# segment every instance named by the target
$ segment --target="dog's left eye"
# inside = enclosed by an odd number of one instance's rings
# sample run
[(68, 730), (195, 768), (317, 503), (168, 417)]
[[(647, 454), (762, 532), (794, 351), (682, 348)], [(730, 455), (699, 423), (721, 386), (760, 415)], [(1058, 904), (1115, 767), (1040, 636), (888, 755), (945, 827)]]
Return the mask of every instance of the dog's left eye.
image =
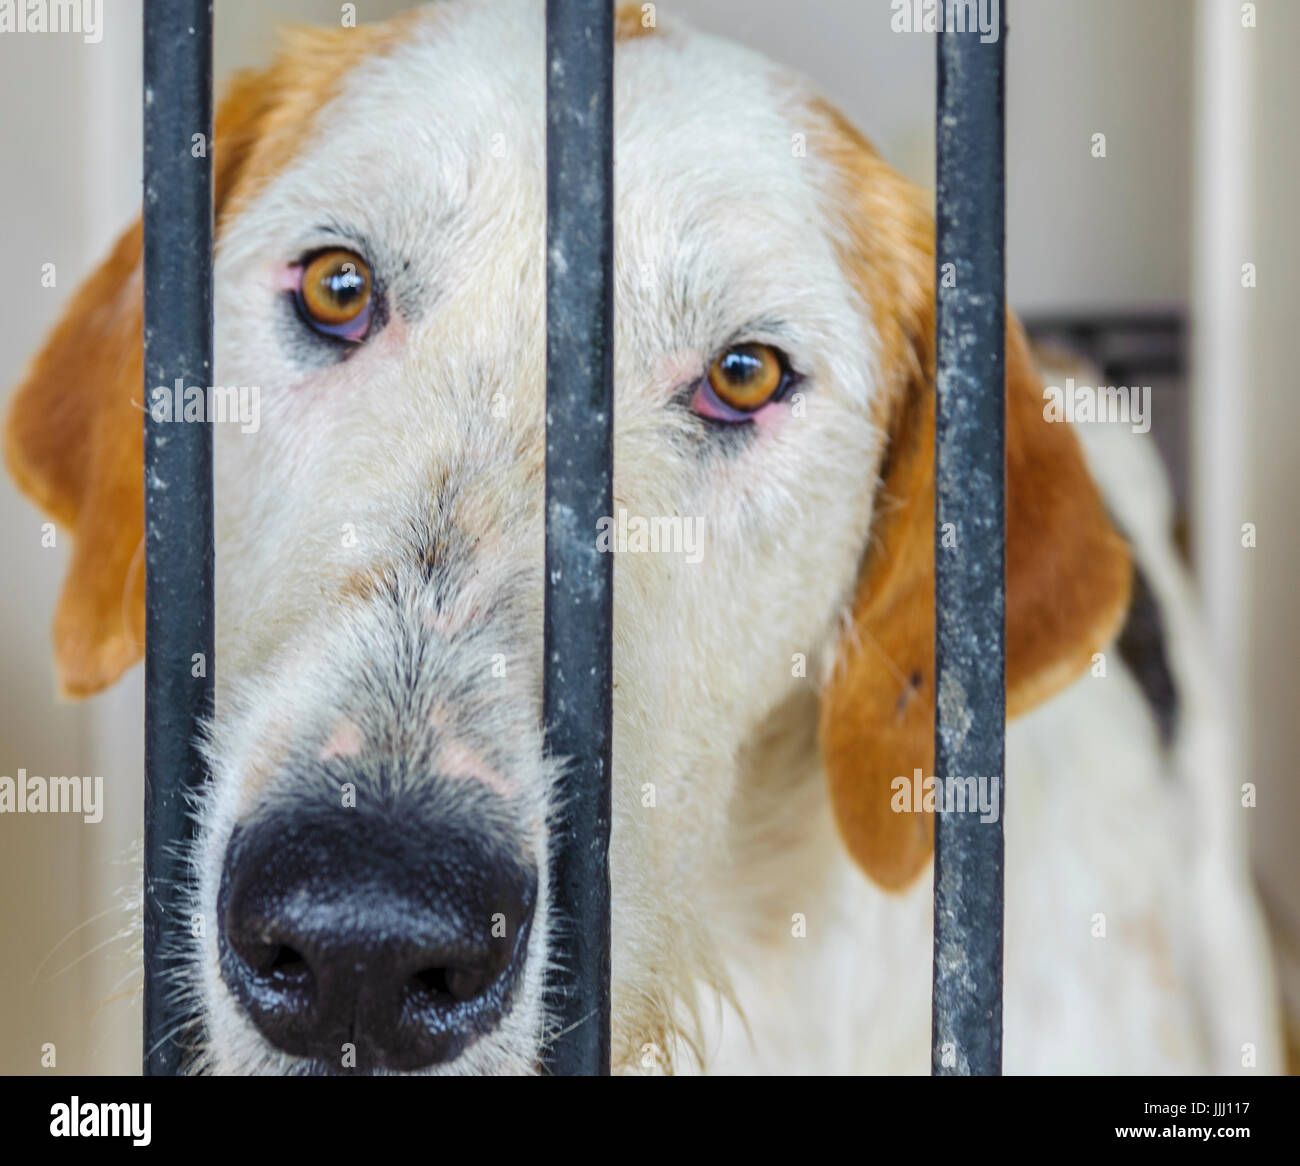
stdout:
[(355, 342), (364, 339), (369, 327), (372, 313), (372, 275), (367, 261), (353, 251), (337, 248), (320, 252), (304, 262), (300, 269), (296, 301), (301, 316), (314, 330), (328, 336)]
[(693, 411), (715, 421), (736, 422), (747, 421), (764, 406), (781, 397), (791, 380), (789, 365), (784, 353), (768, 344), (746, 343), (729, 347), (712, 362), (706, 378), (699, 386), (692, 401)]

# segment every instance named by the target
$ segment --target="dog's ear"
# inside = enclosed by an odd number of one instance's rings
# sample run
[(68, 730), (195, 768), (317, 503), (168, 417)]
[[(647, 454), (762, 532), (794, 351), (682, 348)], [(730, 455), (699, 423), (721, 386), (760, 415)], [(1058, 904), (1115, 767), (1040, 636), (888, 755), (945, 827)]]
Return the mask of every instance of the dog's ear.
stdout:
[[(108, 686), (142, 656), (144, 637), (143, 454), (143, 292), (142, 227), (139, 219), (118, 240), (109, 257), (82, 283), (13, 395), (4, 432), (5, 458), (17, 485), (73, 537), (73, 548), (53, 624), (56, 677), (63, 696), (86, 697)], [(213, 144), (214, 180), (218, 200), (231, 189), (263, 106), (255, 77), (239, 78), (223, 106)]]
[[(933, 848), (932, 814), (894, 811), (896, 777), (933, 776), (934, 740), (934, 229), (925, 196), (886, 167), (862, 138), (836, 115), (825, 110), (831, 127), (825, 144), (851, 191), (843, 259), (879, 337), (883, 390), (878, 420), (887, 435), (869, 539), (857, 583), (851, 619), (822, 699), (820, 739), (834, 813), (842, 837), (857, 864), (885, 889), (902, 890), (925, 868)], [(1111, 526), (1070, 426), (1046, 421), (1041, 382), (1022, 330), (1008, 313), (1006, 361), (1006, 689), (1008, 717), (1021, 714), (1074, 680), (1115, 633), (1127, 607), (1131, 570), (1127, 546)]]
[[(17, 485), (74, 537), (73, 551), (55, 615), (53, 631), (57, 680), (64, 696), (88, 696), (109, 685), (142, 656), (144, 632), (143, 495), (143, 305), (142, 230), (139, 220), (122, 236), (107, 259), (80, 287), (14, 393), (4, 432), (5, 458)], [(227, 89), (216, 118), (213, 148), (215, 210), (219, 217), (228, 217), (242, 197), (282, 166), (306, 135), (307, 125), (359, 58), (394, 36), (394, 27), (381, 25), (367, 30), (297, 30), (271, 66), (238, 74)]]
[(60, 691), (69, 696), (86, 696), (108, 685), (141, 655), (144, 609), (142, 443), (143, 413), (141, 228), (138, 222), (121, 237), (110, 256), (80, 287), (46, 345), (31, 363), (12, 400), (5, 430), (5, 456), (17, 485), (76, 539), (54, 621), (55, 664)]

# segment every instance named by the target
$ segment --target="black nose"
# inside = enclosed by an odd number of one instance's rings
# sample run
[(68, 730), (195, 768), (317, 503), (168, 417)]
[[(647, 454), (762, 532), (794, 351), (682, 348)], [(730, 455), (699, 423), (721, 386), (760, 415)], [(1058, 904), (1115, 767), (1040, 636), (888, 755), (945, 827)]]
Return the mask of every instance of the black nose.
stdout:
[(421, 824), (418, 815), (394, 807), (382, 812), (345, 808), (294, 814), (283, 809), (236, 830), (227, 851), (219, 899), (220, 974), (265, 1038), (286, 1052), (316, 1059), (324, 1071), (411, 1070), (451, 1060), (479, 1036), (495, 1028), (508, 1008), (524, 959), (536, 892), (536, 874), (471, 827)]

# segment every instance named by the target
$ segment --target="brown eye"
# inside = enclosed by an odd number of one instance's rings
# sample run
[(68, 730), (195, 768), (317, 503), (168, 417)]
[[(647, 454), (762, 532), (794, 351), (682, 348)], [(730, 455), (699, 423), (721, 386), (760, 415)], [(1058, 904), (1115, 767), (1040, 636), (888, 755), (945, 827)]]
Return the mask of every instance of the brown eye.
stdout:
[(362, 257), (349, 250), (333, 249), (319, 253), (303, 267), (297, 301), (305, 319), (318, 330), (327, 334), (355, 340), (363, 337), (369, 320), (372, 288), (371, 269)]
[(738, 345), (728, 349), (713, 362), (708, 374), (709, 385), (717, 399), (728, 408), (741, 412), (751, 412), (760, 408), (774, 397), (785, 381), (785, 367), (780, 353), (771, 346), (751, 343)]

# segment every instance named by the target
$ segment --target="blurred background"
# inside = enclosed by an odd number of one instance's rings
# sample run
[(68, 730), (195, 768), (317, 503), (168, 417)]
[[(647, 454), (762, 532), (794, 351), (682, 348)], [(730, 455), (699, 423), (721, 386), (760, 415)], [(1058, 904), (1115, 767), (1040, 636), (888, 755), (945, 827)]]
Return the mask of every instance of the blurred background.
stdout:
[[(1110, 383), (1153, 385), (1154, 436), (1173, 473), (1181, 509), (1180, 534), (1200, 586), (1217, 669), (1224, 681), (1243, 774), (1259, 788), (1250, 840), (1293, 1028), (1300, 1014), (1300, 793), (1294, 770), (1300, 751), (1300, 530), (1291, 509), (1300, 492), (1300, 396), (1292, 385), (1300, 348), (1300, 226), (1297, 219), (1300, 6), (1288, 0), (1010, 0), (1007, 101), (1009, 300), (1039, 335), (1066, 336), (1113, 374)], [(0, 521), (8, 564), (0, 622), (0, 774), (103, 774), (105, 811), (98, 825), (72, 815), (0, 816), (0, 1072), (137, 1073), (140, 1063), (138, 950), (128, 906), (138, 875), (132, 859), (142, 807), (142, 672), (138, 668), (111, 691), (79, 706), (55, 702), (48, 632), (68, 548), (42, 546), (42, 518), (0, 474)], [(140, 209), (141, 0), (109, 0), (100, 44), (72, 35), (0, 35), (0, 232), (8, 266), (0, 297), (0, 393), (6, 395), (78, 283)], [(748, 44), (804, 73), (868, 133), (890, 162), (917, 181), (933, 187), (934, 39), (892, 33), (890, 0), (669, 0), (659, 10)], [(221, 0), (216, 6), (216, 76), (269, 58), (278, 23), (339, 23), (342, 5), (331, 0)], [(409, 6), (396, 0), (359, 0), (357, 21), (381, 20)], [(1257, 547), (1240, 546), (1244, 522), (1257, 526)], [(1257, 287), (1242, 288), (1245, 263), (1256, 265)], [(53, 1044), (56, 1063), (42, 1066), (43, 1047)], [(1094, 156), (1096, 134), (1105, 134), (1105, 157)], [(42, 285), (47, 264), (54, 264), (55, 286)]]

